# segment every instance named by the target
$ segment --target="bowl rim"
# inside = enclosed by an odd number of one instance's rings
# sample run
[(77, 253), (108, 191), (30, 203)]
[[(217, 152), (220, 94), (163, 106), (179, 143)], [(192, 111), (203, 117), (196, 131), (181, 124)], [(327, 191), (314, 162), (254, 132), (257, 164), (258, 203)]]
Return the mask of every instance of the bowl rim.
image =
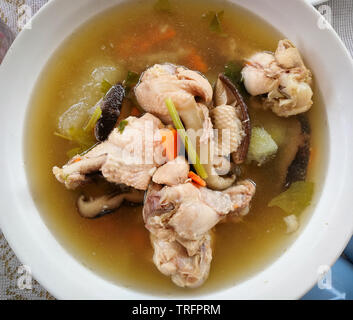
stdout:
[[(27, 205), (31, 205), (38, 215), (33, 222), (26, 219), (22, 213), (23, 220), (16, 221), (16, 217), (5, 214), (0, 215), (0, 226), (7, 240), (20, 260), (24, 263), (31, 266), (33, 275), (45, 289), (57, 298), (68, 299), (112, 299), (116, 298), (125, 299), (148, 299), (152, 297), (158, 299), (165, 299), (166, 297), (138, 291), (134, 291), (116, 285), (97, 275), (80, 264), (71, 254), (66, 251), (50, 232), (39, 215), (32, 199)], [(264, 273), (275, 264), (279, 265), (287, 253), (266, 267), (264, 271), (241, 283), (235, 287), (228, 288), (196, 297), (203, 299), (231, 299), (234, 288), (238, 291), (237, 299), (250, 298), (261, 298), (292, 299), (300, 297), (313, 286), (317, 279), (313, 274), (318, 261), (312, 261), (313, 257), (306, 255), (308, 267), (311, 273), (298, 266), (291, 267), (288, 274), (293, 275), (303, 274), (302, 278), (286, 280), (283, 276), (268, 284), (260, 286), (260, 280), (264, 282)], [(347, 219), (348, 223), (344, 224), (331, 223), (330, 227), (321, 226), (321, 231), (325, 234), (327, 240), (323, 243), (315, 243), (316, 254), (320, 256), (320, 263), (332, 265), (344, 249), (353, 233), (353, 218), (346, 213), (340, 212), (336, 215)], [(8, 186), (4, 182), (8, 181), (14, 190), (18, 190), (17, 182), (27, 190), (20, 190), (24, 195), (29, 192), (27, 183), (23, 181), (24, 166), (22, 156), (20, 160), (12, 158), (11, 147), (8, 141), (0, 141), (0, 147), (9, 153), (12, 159), (1, 159), (0, 164), (8, 169), (4, 176), (10, 179), (3, 179), (0, 183), (0, 192), (9, 202), (3, 201), (0, 206), (2, 212), (15, 208), (16, 212), (24, 212), (23, 204), (16, 203), (15, 195), (9, 191)], [(16, 63), (24, 44), (30, 36), (29, 30), (24, 30), (17, 37), (11, 47), (0, 68), (0, 85), (8, 86), (9, 90), (0, 98), (0, 105), (11, 103), (12, 83), (7, 80), (11, 70), (16, 71)], [(327, 32), (326, 37), (332, 41), (332, 47), (340, 52), (344, 66), (349, 78), (353, 80), (353, 61), (342, 41), (331, 26)], [(39, 25), (55, 14), (57, 10), (71, 4), (70, 0), (51, 0), (41, 8), (32, 20), (33, 25)], [(352, 190), (353, 184), (346, 179), (338, 184), (337, 189), (340, 196), (348, 200), (349, 194), (346, 190)], [(54, 248), (59, 257), (65, 257), (65, 263), (66, 267), (61, 270), (56, 265), (56, 259), (52, 256), (47, 255), (47, 249), (45, 244)], [(303, 1), (297, 4), (303, 11), (314, 19), (319, 19), (320, 15), (311, 5)], [(342, 151), (345, 172), (349, 171), (348, 162), (353, 159), (353, 152), (349, 150)], [(347, 137), (335, 136), (335, 141), (342, 137), (342, 147), (349, 146)], [(329, 243), (329, 238), (334, 236), (336, 236), (335, 247), (325, 248)], [(41, 234), (30, 233), (31, 224), (41, 229)], [(295, 242), (297, 246), (293, 246), (288, 250), (293, 252), (298, 249), (299, 241), (305, 229)], [(282, 294), (279, 284), (284, 281), (288, 286), (287, 291)], [(82, 9), (84, 0), (76, 0), (75, 9)], [(106, 9), (117, 1), (103, 0)], [(70, 271), (80, 271), (79, 279), (70, 275)], [(12, 164), (20, 165), (22, 171), (16, 173)], [(19, 231), (29, 236), (30, 240), (22, 238), (18, 235)], [(329, 162), (332, 163), (333, 156), (331, 151)], [(47, 63), (42, 63), (41, 73)], [(341, 125), (348, 126), (342, 118)], [(341, 205), (340, 210), (349, 208)], [(238, 5), (243, 6), (240, 1), (236, 0)], [(3, 127), (9, 129), (9, 123)], [(261, 286), (261, 293), (256, 291)], [(338, 226), (341, 232), (337, 235)], [(14, 133), (14, 139), (19, 139)], [(268, 296), (262, 295), (268, 291)], [(248, 5), (253, 6), (256, 1)], [(335, 201), (336, 207), (340, 204)], [(187, 296), (178, 298), (191, 298)], [(26, 82), (26, 77), (21, 81)], [(36, 85), (32, 83), (30, 87)]]

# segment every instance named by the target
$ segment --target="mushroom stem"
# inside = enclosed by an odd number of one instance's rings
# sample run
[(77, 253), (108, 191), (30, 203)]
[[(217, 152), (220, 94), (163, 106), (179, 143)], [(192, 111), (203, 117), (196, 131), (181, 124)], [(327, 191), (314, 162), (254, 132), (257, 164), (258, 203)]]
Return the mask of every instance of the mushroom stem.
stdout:
[(79, 212), (82, 217), (92, 219), (97, 217), (111, 212), (119, 208), (124, 200), (135, 203), (143, 203), (144, 197), (144, 191), (141, 191), (133, 189), (131, 192), (127, 193), (118, 194), (106, 195), (92, 199), (93, 198), (88, 199), (83, 195), (79, 197), (77, 201), (77, 205)]

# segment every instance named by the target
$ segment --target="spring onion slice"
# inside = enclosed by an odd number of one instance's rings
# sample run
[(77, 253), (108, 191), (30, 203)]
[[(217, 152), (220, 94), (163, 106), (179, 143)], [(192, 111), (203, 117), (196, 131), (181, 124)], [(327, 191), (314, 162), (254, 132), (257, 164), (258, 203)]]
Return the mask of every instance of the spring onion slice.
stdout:
[(101, 116), (102, 114), (102, 109), (98, 106), (95, 110), (86, 126), (85, 126), (83, 130), (86, 132), (86, 131), (90, 131), (93, 130), (94, 127)]
[(128, 125), (128, 121), (127, 120), (123, 120), (119, 123), (118, 128), (118, 129), (121, 135), (124, 131), (126, 129), (124, 128)]
[(113, 85), (106, 80), (104, 79), (101, 84), (101, 90), (104, 95), (106, 95), (108, 91), (112, 88)]
[(68, 136), (66, 136), (57, 132), (54, 132), (54, 135), (63, 139), (70, 141), (72, 141), (72, 138)]
[(203, 179), (207, 179), (208, 175), (205, 169), (201, 163), (198, 155), (193, 145), (189, 142), (189, 138), (183, 125), (180, 118), (175, 106), (173, 102), (169, 97), (165, 102), (175, 127), (185, 146), (186, 151), (188, 155), (189, 159), (193, 165), (198, 175)]

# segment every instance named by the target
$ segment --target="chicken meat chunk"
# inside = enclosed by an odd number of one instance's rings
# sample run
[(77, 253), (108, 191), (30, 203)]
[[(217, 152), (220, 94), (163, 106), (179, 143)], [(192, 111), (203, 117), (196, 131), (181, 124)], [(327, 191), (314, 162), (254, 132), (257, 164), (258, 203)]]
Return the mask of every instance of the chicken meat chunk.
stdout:
[(158, 168), (154, 174), (152, 179), (155, 183), (163, 185), (173, 186), (185, 183), (188, 178), (188, 174), (190, 170), (190, 166), (185, 158), (180, 156), (175, 159), (166, 163), (162, 166)]
[(196, 288), (202, 285), (207, 278), (210, 270), (210, 266), (212, 259), (211, 237), (210, 234), (205, 235), (204, 239), (199, 243), (197, 251), (193, 255), (189, 255), (184, 246), (176, 241), (171, 241), (168, 239), (159, 238), (151, 234), (151, 240), (154, 251), (153, 261), (160, 272), (166, 276), (170, 276), (173, 282), (180, 287)]
[(272, 109), (273, 112), (282, 117), (287, 117), (305, 112), (309, 110), (313, 104), (312, 77), (311, 71), (305, 65), (298, 49), (288, 40), (281, 40), (275, 53), (261, 52), (263, 53), (257, 53), (250, 58), (242, 71), (245, 86), (248, 92), (253, 96), (266, 95), (265, 102), (265, 106)]
[(130, 117), (126, 119), (127, 125), (122, 133), (116, 127), (109, 136), (108, 140), (98, 145), (83, 156), (76, 156), (61, 168), (57, 167), (53, 167), (53, 172), (58, 181), (65, 184), (68, 189), (74, 189), (90, 181), (90, 176), (95, 173), (101, 173), (108, 182), (130, 186), (139, 190), (146, 190), (157, 168), (165, 163), (164, 148), (162, 141), (160, 132), (164, 127), (161, 121), (153, 115), (147, 113), (142, 118)]
[(213, 90), (208, 80), (199, 73), (185, 68), (168, 64), (160, 65), (157, 64), (145, 71), (142, 76), (139, 83), (135, 88), (135, 92), (138, 102), (144, 110), (157, 116), (166, 124), (171, 124), (172, 121), (165, 103), (168, 98), (171, 98), (189, 135), (193, 135), (194, 139), (192, 139), (196, 148), (202, 156), (201, 160), (208, 175), (206, 179), (207, 185), (211, 188), (217, 190), (223, 190), (231, 186), (235, 180), (235, 176), (223, 176), (219, 175), (215, 167), (220, 161), (214, 153), (214, 149), (212, 145), (214, 137), (213, 130), (213, 125), (209, 113), (209, 108), (212, 104), (213, 96)]
[(199, 115), (203, 112), (196, 102), (195, 97), (199, 98), (200, 102), (207, 105), (212, 102), (213, 89), (207, 79), (197, 72), (182, 67), (178, 67), (170, 64), (165, 64), (161, 65), (157, 64), (146, 70), (141, 77), (140, 82), (135, 89), (135, 94), (138, 102), (145, 111), (155, 115), (159, 118), (166, 124), (172, 124), (172, 120), (165, 104), (166, 98), (171, 98), (183, 119), (183, 115), (190, 117), (191, 122), (198, 114), (191, 115), (190, 110), (197, 110)]
[(155, 250), (154, 257), (154, 263), (163, 274), (170, 276), (174, 283), (183, 287), (195, 287), (201, 285), (207, 278), (212, 258), (212, 246), (211, 231), (219, 222), (232, 215), (237, 216), (246, 214), (249, 210), (250, 202), (255, 192), (255, 185), (251, 182), (246, 180), (222, 192), (208, 189), (195, 187), (191, 182), (171, 187), (165, 187), (155, 184), (151, 185), (146, 196), (143, 214), (146, 228), (150, 231), (152, 244)]

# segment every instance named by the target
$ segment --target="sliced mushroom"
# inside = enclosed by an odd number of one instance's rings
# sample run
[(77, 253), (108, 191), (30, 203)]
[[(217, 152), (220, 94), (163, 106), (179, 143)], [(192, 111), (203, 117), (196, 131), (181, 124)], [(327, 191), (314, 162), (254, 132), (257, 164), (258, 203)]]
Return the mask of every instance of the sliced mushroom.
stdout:
[(130, 192), (121, 193), (120, 194), (121, 190), (112, 194), (99, 197), (95, 198), (87, 198), (83, 195), (78, 198), (77, 203), (78, 211), (82, 217), (92, 219), (112, 212), (119, 208), (125, 200), (126, 201), (138, 204), (142, 204), (144, 200), (144, 191), (140, 191), (135, 189), (130, 189)]
[(288, 169), (284, 186), (284, 189), (288, 189), (291, 185), (293, 183), (297, 181), (303, 181), (306, 179), (308, 166), (311, 152), (310, 151), (310, 136), (311, 130), (310, 125), (308, 119), (303, 115), (297, 116), (301, 126), (301, 142), (298, 146), (298, 148), (294, 159), (289, 166)]
[[(239, 144), (239, 141), (231, 141), (231, 144), (235, 145), (235, 144), (239, 145), (237, 149), (236, 151), (232, 153), (232, 159), (235, 164), (240, 164), (244, 162), (246, 158), (248, 151), (250, 142), (251, 132), (251, 126), (250, 119), (247, 106), (243, 98), (236, 87), (229, 78), (224, 75), (225, 74), (220, 74), (215, 89), (214, 97), (214, 101), (217, 106), (232, 106), (235, 108), (237, 119), (241, 121), (243, 132), (243, 137), (241, 143)], [(236, 123), (234, 123), (234, 134), (229, 138), (234, 139), (239, 139), (239, 134), (235, 133), (239, 130), (236, 130)], [(227, 110), (229, 114), (229, 107)]]
[(95, 135), (97, 140), (102, 142), (106, 140), (111, 132), (114, 128), (120, 115), (121, 109), (125, 95), (125, 89), (121, 84), (117, 84), (110, 89), (103, 99), (101, 104), (102, 114), (96, 125), (95, 130)]

